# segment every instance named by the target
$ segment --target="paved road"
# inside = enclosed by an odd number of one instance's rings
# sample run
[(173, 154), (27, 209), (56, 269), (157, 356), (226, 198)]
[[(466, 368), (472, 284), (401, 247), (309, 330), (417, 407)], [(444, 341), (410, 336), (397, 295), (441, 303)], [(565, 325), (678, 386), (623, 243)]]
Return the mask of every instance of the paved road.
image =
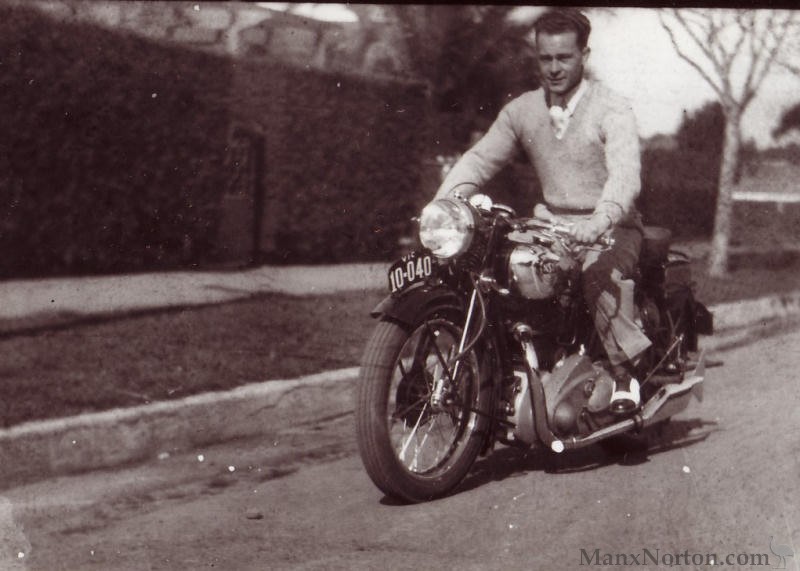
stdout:
[[(0, 499), (0, 534), (4, 536), (1, 568), (56, 570), (223, 569), (499, 569), (580, 569), (582, 551), (597, 563), (608, 553), (638, 555), (641, 569), (710, 569), (703, 565), (685, 564), (685, 557), (747, 558), (759, 554), (771, 557), (767, 566), (725, 565), (731, 569), (770, 569), (780, 562), (770, 551), (770, 542), (792, 546), (797, 556), (788, 559), (788, 569), (800, 571), (800, 455), (798, 391), (800, 320), (788, 324), (734, 339), (731, 347), (716, 354), (725, 364), (708, 372), (704, 403), (694, 403), (654, 440), (648, 452), (609, 455), (597, 448), (561, 457), (501, 448), (477, 465), (460, 490), (448, 498), (423, 505), (401, 506), (388, 500), (368, 481), (355, 450), (352, 415), (282, 431), (259, 441), (234, 442), (130, 468), (42, 482), (6, 491)], [(642, 563), (643, 549), (660, 558), (662, 566)]]

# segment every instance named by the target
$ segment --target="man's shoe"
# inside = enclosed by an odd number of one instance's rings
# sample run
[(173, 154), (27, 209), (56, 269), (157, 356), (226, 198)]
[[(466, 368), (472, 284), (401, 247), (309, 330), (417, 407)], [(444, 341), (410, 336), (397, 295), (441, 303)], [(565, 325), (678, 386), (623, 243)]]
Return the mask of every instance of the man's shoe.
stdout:
[(640, 406), (640, 389), (638, 380), (626, 374), (615, 379), (614, 388), (611, 398), (609, 408), (612, 413), (622, 415), (631, 413)]

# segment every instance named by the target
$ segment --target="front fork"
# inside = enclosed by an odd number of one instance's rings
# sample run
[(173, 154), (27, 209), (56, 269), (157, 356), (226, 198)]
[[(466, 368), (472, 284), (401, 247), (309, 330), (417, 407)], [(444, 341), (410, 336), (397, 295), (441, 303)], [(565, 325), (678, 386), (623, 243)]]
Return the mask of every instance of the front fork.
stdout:
[[(460, 368), (461, 359), (460, 358), (455, 361), (451, 372), (447, 363), (441, 363), (442, 372), (435, 376), (430, 402), (433, 409), (441, 412), (448, 403), (445, 397), (454, 387), (449, 385), (454, 385)], [(461, 355), (465, 348), (470, 334), (470, 327), (477, 303), (478, 290), (474, 287), (471, 297), (458, 348), (457, 356)]]

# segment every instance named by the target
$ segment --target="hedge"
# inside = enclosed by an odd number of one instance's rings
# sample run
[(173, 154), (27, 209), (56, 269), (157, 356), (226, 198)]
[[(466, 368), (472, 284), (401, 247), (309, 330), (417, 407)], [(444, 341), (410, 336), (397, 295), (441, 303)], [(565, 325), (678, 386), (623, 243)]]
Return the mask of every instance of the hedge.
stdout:
[(642, 188), (638, 203), (646, 224), (670, 228), (677, 237), (710, 237), (713, 227), (716, 201), (718, 191), (719, 159), (705, 154), (677, 149), (645, 149), (642, 154)]
[(185, 265), (198, 262), (211, 247), (216, 230), (220, 191), (223, 186), (228, 114), (225, 102), (231, 74), (229, 62), (211, 55), (156, 44), (131, 36), (84, 24), (59, 22), (29, 9), (0, 7), (0, 111), (5, 127), (0, 143), (0, 185), (4, 198), (0, 218), (2, 274), (13, 276), (70, 272), (113, 271)]
[(267, 208), (265, 227), (273, 231), (274, 248), (264, 252), (268, 260), (280, 262), (324, 263), (388, 259), (396, 253), (398, 239), (410, 231), (410, 218), (416, 214), (426, 198), (421, 188), (424, 140), (427, 129), (427, 103), (421, 87), (415, 84), (381, 83), (345, 74), (314, 73), (270, 63), (249, 61), (238, 64), (232, 103), (235, 121), (249, 129), (263, 131), (266, 145), (265, 201)]
[(30, 9), (0, 7), (0, 110), (6, 125), (0, 145), (0, 188), (6, 198), (0, 211), (0, 275), (10, 276), (142, 270), (194, 266), (216, 260), (226, 250), (218, 241), (224, 212), (222, 199), (232, 174), (228, 153), (229, 138), (237, 126), (263, 133), (266, 144), (262, 235), (261, 260), (291, 263), (328, 263), (389, 258), (396, 253), (398, 239), (411, 231), (410, 219), (427, 199), (420, 187), (428, 120), (427, 99), (420, 85), (376, 82), (357, 77), (294, 68), (267, 62), (240, 61), (152, 41), (86, 24), (57, 21)]

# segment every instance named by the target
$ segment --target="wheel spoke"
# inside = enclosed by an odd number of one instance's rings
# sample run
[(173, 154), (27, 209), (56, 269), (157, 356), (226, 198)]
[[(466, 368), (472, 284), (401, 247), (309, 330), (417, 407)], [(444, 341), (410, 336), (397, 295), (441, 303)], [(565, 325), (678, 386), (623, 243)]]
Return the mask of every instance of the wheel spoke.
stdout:
[(411, 441), (414, 437), (419, 427), (423, 414), (428, 406), (427, 401), (419, 415), (415, 424), (408, 438), (403, 445), (399, 454), (399, 458), (404, 461), (405, 454), (408, 447)]
[[(433, 345), (438, 359), (451, 384), (455, 384), (453, 379), (449, 368), (444, 358), (438, 345), (434, 339)], [(434, 336), (428, 321), (424, 322), (426, 327), (432, 337)]]
[(401, 376), (401, 381), (407, 381), (408, 374), (405, 369), (403, 365), (402, 359), (398, 359), (398, 366), (400, 370)]
[[(396, 361), (390, 393), (389, 413), (387, 419), (396, 456), (405, 469), (415, 473), (435, 474), (446, 470), (457, 459), (466, 441), (463, 439), (465, 423), (471, 413), (462, 403), (472, 401), (471, 397), (463, 392), (472, 392), (475, 372), (474, 355), (465, 359), (463, 370), (459, 367), (457, 386), (448, 363), (458, 350), (459, 332), (454, 324), (445, 320), (426, 320), (411, 334)], [(437, 381), (445, 381), (445, 391), (442, 396), (451, 404), (443, 409), (434, 408), (431, 399), (433, 388)]]
[[(406, 383), (413, 384), (414, 380), (410, 375), (410, 372), (406, 371), (402, 363), (402, 360), (398, 360), (398, 366), (400, 370), (401, 376), (401, 383), (405, 382)], [(427, 380), (424, 385), (426, 390), (425, 396), (430, 396), (431, 388)], [(424, 376), (425, 368), (420, 366), (422, 369), (423, 378)], [(413, 371), (415, 367), (413, 364), (411, 370)]]
[[(427, 371), (427, 361), (429, 353), (428, 349), (432, 346), (436, 348), (436, 335), (427, 327), (424, 333), (421, 334), (414, 352), (412, 367), (412, 371), (417, 367), (422, 370), (423, 374)], [(433, 379), (426, 378), (428, 394), (431, 394)]]
[(400, 383), (406, 383), (413, 384), (414, 380), (413, 376), (415, 369), (419, 370), (420, 367), (412, 362), (412, 365), (410, 369), (406, 369), (406, 368), (403, 364), (403, 359), (398, 359), (397, 363), (397, 367), (400, 373)]
[[(421, 442), (415, 447), (413, 460), (412, 464), (409, 468), (413, 470), (417, 469), (420, 453), (424, 451), (425, 445), (426, 442), (430, 433), (430, 427), (425, 433), (423, 437)], [(431, 427), (437, 421), (435, 416), (431, 423)], [(438, 454), (436, 459), (438, 461)]]
[[(449, 437), (445, 432), (445, 428), (440, 423), (436, 426), (436, 430), (438, 435), (438, 439), (441, 444), (447, 444)], [(436, 460), (438, 461), (441, 455), (441, 445), (436, 447), (437, 453)]]
[[(427, 400), (427, 396), (424, 396), (412, 403), (405, 408), (400, 411), (397, 411), (390, 417), (394, 420), (405, 417), (406, 414), (419, 405)], [(420, 417), (422, 414), (420, 411)]]

